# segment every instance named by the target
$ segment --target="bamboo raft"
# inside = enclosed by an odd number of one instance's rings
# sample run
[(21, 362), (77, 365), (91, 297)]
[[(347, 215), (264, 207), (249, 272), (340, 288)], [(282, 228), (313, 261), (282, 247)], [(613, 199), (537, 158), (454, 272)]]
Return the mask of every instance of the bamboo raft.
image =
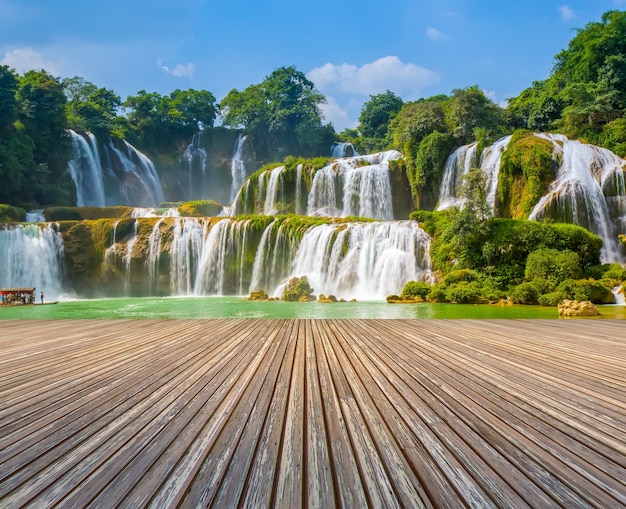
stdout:
[(569, 507), (626, 507), (626, 335), (623, 321), (540, 320), (87, 320), (25, 321), (0, 321), (0, 507), (239, 507)]

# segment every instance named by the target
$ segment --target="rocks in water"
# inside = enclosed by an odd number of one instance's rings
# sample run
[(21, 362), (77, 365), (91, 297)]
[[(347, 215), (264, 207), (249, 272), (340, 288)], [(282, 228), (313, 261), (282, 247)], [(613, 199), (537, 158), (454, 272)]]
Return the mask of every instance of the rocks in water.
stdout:
[(303, 276), (301, 277), (292, 277), (289, 281), (283, 293), (283, 300), (293, 302), (308, 302), (316, 300), (316, 298), (313, 294), (313, 289), (309, 284), (307, 276)]
[(254, 301), (258, 301), (269, 300), (269, 297), (267, 293), (263, 290), (260, 290), (256, 291), (252, 291), (249, 296), (243, 298), (246, 300)]
[[(323, 303), (335, 303), (339, 302), (336, 296), (332, 295), (333, 294), (326, 296), (324, 294), (320, 294), (317, 299), (318, 302)], [(342, 299), (342, 301), (344, 301), (345, 302), (346, 301)]]
[(600, 315), (598, 308), (590, 301), (583, 301), (579, 302), (575, 300), (570, 300), (566, 299), (558, 304), (558, 310), (559, 316), (565, 317), (580, 316), (596, 316)]
[(424, 299), (418, 296), (406, 296), (390, 295), (386, 297), (387, 302), (391, 304), (406, 304), (419, 303), (424, 302)]

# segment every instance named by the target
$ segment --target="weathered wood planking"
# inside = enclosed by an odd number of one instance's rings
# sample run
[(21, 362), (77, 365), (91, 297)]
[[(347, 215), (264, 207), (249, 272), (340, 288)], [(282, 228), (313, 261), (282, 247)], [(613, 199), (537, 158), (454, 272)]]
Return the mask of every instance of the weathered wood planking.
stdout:
[(0, 321), (0, 507), (355, 507), (626, 507), (626, 338), (624, 322), (563, 320), (225, 320), (13, 321)]

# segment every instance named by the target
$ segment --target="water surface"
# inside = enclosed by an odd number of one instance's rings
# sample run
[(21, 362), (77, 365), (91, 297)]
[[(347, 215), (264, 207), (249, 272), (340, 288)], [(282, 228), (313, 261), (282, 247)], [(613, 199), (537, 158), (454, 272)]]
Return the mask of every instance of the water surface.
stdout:
[[(62, 301), (54, 305), (18, 306), (12, 307), (0, 306), (0, 319), (179, 319), (202, 318), (268, 318), (275, 319), (288, 318), (407, 319), (458, 319), (462, 318), (481, 319), (524, 319), (531, 318), (558, 319), (557, 309), (552, 307), (443, 304), (389, 304), (384, 301), (364, 301), (353, 303), (322, 304), (317, 302), (305, 303), (294, 303), (281, 301), (263, 302), (251, 302), (238, 297), (145, 297), (141, 298), (115, 298)], [(615, 318), (626, 319), (626, 306), (600, 306), (601, 318)]]

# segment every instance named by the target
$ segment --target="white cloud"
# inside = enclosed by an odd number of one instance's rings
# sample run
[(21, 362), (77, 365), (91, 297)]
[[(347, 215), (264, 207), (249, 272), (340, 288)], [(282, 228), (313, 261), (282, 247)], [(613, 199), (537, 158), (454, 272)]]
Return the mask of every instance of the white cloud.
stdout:
[(0, 65), (6, 65), (14, 69), (18, 74), (22, 74), (30, 70), (37, 70), (44, 69), (52, 75), (59, 75), (59, 68), (58, 64), (48, 60), (39, 52), (27, 47), (25, 48), (17, 48), (6, 51), (0, 60)]
[(435, 40), (440, 40), (444, 38), (445, 38), (445, 34), (444, 34), (438, 30), (432, 27), (427, 27), (426, 31), (425, 33), (428, 38)]
[(326, 103), (319, 105), (323, 116), (326, 121), (332, 123), (336, 130), (339, 132), (346, 128), (355, 128), (358, 123), (356, 120), (351, 119), (348, 110), (349, 106), (345, 107), (340, 106), (336, 99), (326, 95)]
[(162, 65), (162, 61), (159, 59), (157, 62), (160, 68), (165, 72), (173, 76), (178, 77), (186, 77), (192, 79), (194, 74), (195, 66), (193, 63), (182, 64), (178, 64), (173, 68), (169, 68), (168, 66)]
[(372, 95), (390, 90), (397, 94), (417, 99), (424, 88), (437, 82), (440, 77), (436, 72), (410, 63), (404, 63), (396, 56), (387, 56), (359, 67), (355, 65), (343, 63), (339, 65), (327, 63), (310, 71), (307, 76), (322, 92), (337, 91), (363, 95)]
[(571, 20), (575, 17), (575, 13), (571, 7), (567, 5), (562, 5), (558, 8), (560, 13), (562, 21), (567, 21)]

